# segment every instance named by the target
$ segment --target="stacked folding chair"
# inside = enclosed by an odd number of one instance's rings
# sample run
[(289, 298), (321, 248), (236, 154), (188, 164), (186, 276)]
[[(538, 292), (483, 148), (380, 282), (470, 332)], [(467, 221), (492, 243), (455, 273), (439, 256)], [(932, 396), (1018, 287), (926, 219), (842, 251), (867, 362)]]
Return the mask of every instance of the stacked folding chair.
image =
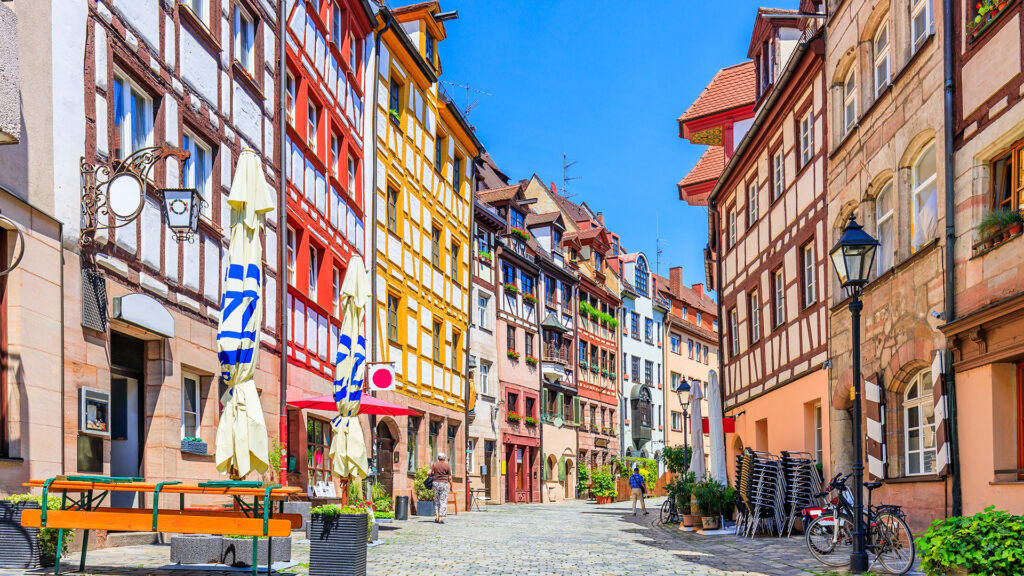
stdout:
[(752, 486), (751, 478), (754, 459), (754, 452), (748, 448), (736, 457), (736, 476), (735, 480), (738, 517), (735, 530), (736, 534), (744, 533), (752, 517), (753, 509), (753, 503), (750, 498)]
[(813, 496), (821, 490), (821, 481), (811, 453), (782, 451), (782, 464), (787, 488), (785, 496), (786, 512), (786, 536), (790, 535), (795, 524), (796, 519), (802, 516), (802, 512), (805, 508), (821, 506), (821, 500)]
[(755, 452), (751, 472), (751, 480), (752, 486), (749, 498), (753, 505), (750, 518), (747, 523), (747, 533), (751, 538), (762, 528), (771, 533), (773, 532), (781, 536), (785, 517), (785, 501), (786, 483), (781, 461), (779, 457), (766, 452)]

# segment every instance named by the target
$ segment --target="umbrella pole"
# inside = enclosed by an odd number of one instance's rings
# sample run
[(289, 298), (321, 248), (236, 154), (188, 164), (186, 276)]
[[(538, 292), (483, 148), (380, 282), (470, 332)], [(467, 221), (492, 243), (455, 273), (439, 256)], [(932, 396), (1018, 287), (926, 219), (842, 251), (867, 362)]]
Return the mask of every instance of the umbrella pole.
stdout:
[(349, 480), (350, 479), (346, 478), (341, 480), (342, 492), (342, 505), (347, 507), (348, 503), (348, 490)]

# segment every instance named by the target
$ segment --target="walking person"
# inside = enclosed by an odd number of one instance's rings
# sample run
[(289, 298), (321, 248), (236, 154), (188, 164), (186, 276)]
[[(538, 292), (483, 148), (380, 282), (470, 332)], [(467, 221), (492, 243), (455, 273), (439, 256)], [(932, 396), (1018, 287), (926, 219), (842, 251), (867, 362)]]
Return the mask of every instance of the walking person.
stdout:
[(433, 478), (433, 489), (435, 497), (435, 523), (444, 523), (444, 519), (447, 514), (447, 506), (451, 480), (451, 468), (449, 464), (446, 460), (446, 454), (439, 452), (437, 461), (431, 466), (430, 472)]
[(634, 516), (636, 516), (636, 508), (638, 499), (640, 502), (643, 515), (647, 515), (645, 501), (645, 497), (647, 489), (644, 477), (640, 474), (638, 466), (634, 466), (633, 473), (629, 478), (629, 482), (631, 489), (632, 511)]

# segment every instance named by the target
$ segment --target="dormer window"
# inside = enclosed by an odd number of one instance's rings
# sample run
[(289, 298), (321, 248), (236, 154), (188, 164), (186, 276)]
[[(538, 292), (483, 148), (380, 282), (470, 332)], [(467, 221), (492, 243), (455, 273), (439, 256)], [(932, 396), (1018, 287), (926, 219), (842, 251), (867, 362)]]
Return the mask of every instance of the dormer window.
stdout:
[(555, 249), (560, 247), (562, 239), (562, 231), (556, 228), (552, 228), (552, 236), (553, 240), (552, 249)]
[(635, 274), (635, 285), (638, 293), (644, 296), (648, 295), (648, 285), (649, 271), (646, 262), (643, 258), (637, 259)]
[(773, 69), (772, 46), (770, 41), (764, 41), (757, 57), (758, 85), (758, 98), (764, 95), (772, 84), (774, 78)]
[(524, 215), (520, 212), (514, 209), (510, 211), (510, 225), (515, 228), (524, 229)]
[(432, 35), (428, 32), (425, 32), (425, 57), (428, 62), (432, 65), (434, 64), (435, 42), (436, 42)]

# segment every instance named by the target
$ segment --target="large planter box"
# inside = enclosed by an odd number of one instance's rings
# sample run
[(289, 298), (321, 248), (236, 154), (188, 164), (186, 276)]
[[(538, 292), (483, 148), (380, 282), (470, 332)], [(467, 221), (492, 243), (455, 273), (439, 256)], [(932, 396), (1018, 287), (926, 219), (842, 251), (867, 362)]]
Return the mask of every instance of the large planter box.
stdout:
[(309, 564), (309, 576), (366, 576), (367, 543), (369, 528), (367, 515), (359, 514), (344, 514), (333, 516), (313, 514), (310, 525), (311, 530)]
[[(219, 564), (223, 558), (223, 537), (214, 535), (179, 535), (171, 537), (171, 549), (170, 554), (171, 562), (177, 564)], [(251, 550), (249, 558), (251, 559)]]
[(206, 443), (201, 441), (185, 440), (181, 440), (181, 452), (205, 456), (208, 454), (208, 448)]
[(612, 502), (613, 497), (609, 496), (596, 496), (595, 499), (596, 497), (597, 504), (608, 504)]
[[(246, 567), (252, 567), (253, 538), (222, 538), (221, 563), (229, 566)], [(257, 565), (266, 565), (267, 559), (268, 541), (272, 542), (272, 553), (271, 562), (289, 562), (291, 558), (291, 537), (277, 537), (273, 538), (257, 538)]]
[(21, 513), (25, 508), (38, 509), (39, 505), (35, 502), (15, 502), (0, 501), (0, 557), (0, 568), (32, 568), (40, 566), (39, 528), (26, 528), (21, 525)]
[(431, 500), (427, 501), (421, 500), (416, 502), (416, 516), (429, 517), (435, 516), (435, 502)]

